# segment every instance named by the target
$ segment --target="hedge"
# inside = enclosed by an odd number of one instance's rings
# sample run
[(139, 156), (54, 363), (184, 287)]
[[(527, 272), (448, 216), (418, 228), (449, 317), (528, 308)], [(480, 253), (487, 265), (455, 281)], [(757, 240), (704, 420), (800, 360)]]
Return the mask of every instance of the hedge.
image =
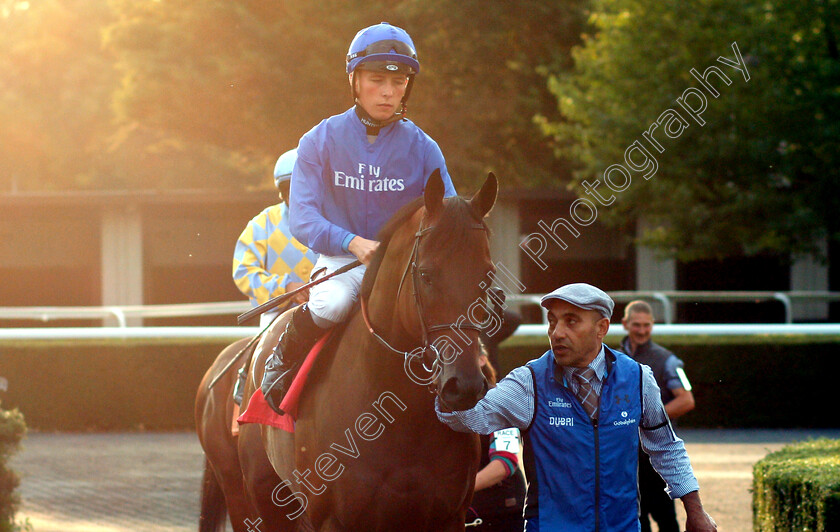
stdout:
[(29, 529), (27, 524), (22, 525), (15, 522), (15, 518), (20, 502), (19, 496), (14, 492), (19, 484), (19, 477), (7, 467), (7, 463), (12, 454), (19, 448), (20, 442), (26, 431), (26, 427), (22, 414), (17, 410), (6, 410), (0, 409), (0, 532), (9, 532)]
[(789, 446), (770, 454), (755, 465), (753, 472), (753, 516), (754, 530), (760, 532), (798, 531), (803, 532), (827, 532), (840, 530), (840, 440), (832, 440), (823, 438)]
[(29, 428), (39, 430), (182, 430), (194, 427), (194, 404), (197, 387), (204, 373), (218, 354), (229, 342), (222, 341), (107, 340), (73, 341), (17, 342), (0, 346), (0, 372), (9, 382), (5, 400), (8, 405), (16, 406), (26, 414)]
[[(39, 430), (190, 430), (193, 426), (194, 398), (199, 381), (216, 356), (230, 342), (215, 340), (79, 340), (44, 342), (0, 342), (0, 374), (9, 380), (9, 389), (4, 398), (5, 406), (16, 406), (26, 414), (28, 427)], [(749, 338), (748, 339), (693, 338), (665, 344), (684, 360), (697, 405), (695, 410), (680, 418), (680, 427), (836, 427), (835, 400), (828, 386), (812, 385), (824, 381), (825, 376), (840, 373), (839, 340)], [(500, 368), (501, 374), (542, 354), (548, 346), (545, 338), (514, 338), (501, 345)], [(811, 404), (814, 408), (802, 409), (800, 404)], [(618, 340), (608, 339), (608, 345), (615, 346)]]

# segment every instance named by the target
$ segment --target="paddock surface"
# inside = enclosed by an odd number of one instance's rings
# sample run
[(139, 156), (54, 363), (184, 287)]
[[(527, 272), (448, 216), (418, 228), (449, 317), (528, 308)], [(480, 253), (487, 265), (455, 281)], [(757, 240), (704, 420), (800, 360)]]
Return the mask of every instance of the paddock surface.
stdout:
[[(94, 434), (46, 433), (30, 433), (24, 441), (22, 450), (12, 458), (12, 467), (22, 478), (18, 491), (23, 501), (19, 519), (28, 518), (37, 532), (192, 531), (197, 529), (199, 487), (204, 457), (194, 433), (98, 433)], [(751, 492), (752, 465), (768, 453), (789, 443), (815, 437), (840, 438), (840, 430), (713, 430), (683, 429), (678, 432), (684, 438), (701, 486), (701, 496), (708, 511), (718, 521), (720, 531), (746, 532), (751, 530)], [(677, 502), (679, 516), (683, 520), (682, 507)]]

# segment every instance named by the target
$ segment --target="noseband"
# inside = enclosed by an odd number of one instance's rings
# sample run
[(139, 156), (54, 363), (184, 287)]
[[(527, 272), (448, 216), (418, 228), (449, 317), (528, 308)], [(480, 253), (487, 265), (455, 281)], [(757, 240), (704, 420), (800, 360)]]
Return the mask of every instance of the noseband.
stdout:
[[(472, 323), (462, 323), (456, 322), (433, 325), (429, 326), (426, 320), (423, 302), (418, 289), (419, 275), (417, 261), (419, 253), (420, 240), (436, 227), (424, 227), (425, 219), (425, 214), (414, 237), (414, 242), (410, 258), (403, 272), (398, 288), (396, 298), (398, 300), (408, 273), (411, 272), (413, 283), (413, 295), (417, 312), (421, 323), (422, 345), (410, 351), (402, 351), (393, 347), (380, 335), (376, 332), (370, 321), (364, 297), (361, 302), (361, 309), (365, 323), (371, 335), (382, 345), (395, 354), (403, 355), (405, 364), (409, 364), (414, 360), (419, 358), (425, 371), (433, 375), (440, 370), (445, 362), (440, 351), (433, 343), (429, 343), (429, 334), (435, 332), (449, 329), (481, 331), (480, 327)], [(486, 227), (482, 224), (472, 224), (471, 229), (487, 231)], [(433, 355), (430, 368), (426, 364), (426, 359), (429, 352)]]

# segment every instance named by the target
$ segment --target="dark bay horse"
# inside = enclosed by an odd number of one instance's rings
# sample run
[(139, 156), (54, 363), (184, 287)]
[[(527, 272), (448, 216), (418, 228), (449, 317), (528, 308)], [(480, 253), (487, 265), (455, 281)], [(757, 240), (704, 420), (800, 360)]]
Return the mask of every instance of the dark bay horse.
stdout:
[[(487, 385), (478, 366), (478, 336), (485, 292), (494, 272), (484, 218), (495, 203), (498, 184), (492, 173), (473, 199), (443, 198), (444, 186), (437, 171), (429, 178), (423, 197), (401, 209), (380, 233), (380, 246), (366, 273), (362, 288), (362, 311), (354, 314), (321, 353), (302, 397), (294, 435), (265, 425), (242, 425), (238, 441), (230, 437), (228, 399), (234, 371), (211, 391), (199, 390), (196, 412), (198, 432), (208, 460), (202, 503), (203, 530), (217, 530), (225, 511), (219, 507), (223, 493), (234, 530), (368, 530), (435, 531), (464, 530), (464, 515), (471, 499), (479, 452), (477, 436), (452, 431), (435, 418), (435, 397), (457, 410), (470, 408), (484, 395)], [(259, 385), (265, 361), (289, 315), (280, 318), (257, 347), (245, 392), (245, 398)], [(220, 355), (201, 385), (205, 385), (238, 350), (232, 346)]]

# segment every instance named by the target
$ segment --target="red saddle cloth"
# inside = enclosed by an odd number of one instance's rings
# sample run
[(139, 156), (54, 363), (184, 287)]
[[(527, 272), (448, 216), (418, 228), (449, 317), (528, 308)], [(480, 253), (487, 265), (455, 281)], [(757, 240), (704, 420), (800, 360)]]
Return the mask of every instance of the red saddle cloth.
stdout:
[(268, 404), (260, 388), (256, 389), (249, 401), (245, 412), (240, 415), (237, 421), (240, 425), (248, 423), (260, 423), (281, 429), (293, 433), (300, 398), (310, 371), (315, 361), (330, 335), (331, 330), (315, 344), (306, 357), (279, 407), (286, 413), (282, 416), (274, 412)]

